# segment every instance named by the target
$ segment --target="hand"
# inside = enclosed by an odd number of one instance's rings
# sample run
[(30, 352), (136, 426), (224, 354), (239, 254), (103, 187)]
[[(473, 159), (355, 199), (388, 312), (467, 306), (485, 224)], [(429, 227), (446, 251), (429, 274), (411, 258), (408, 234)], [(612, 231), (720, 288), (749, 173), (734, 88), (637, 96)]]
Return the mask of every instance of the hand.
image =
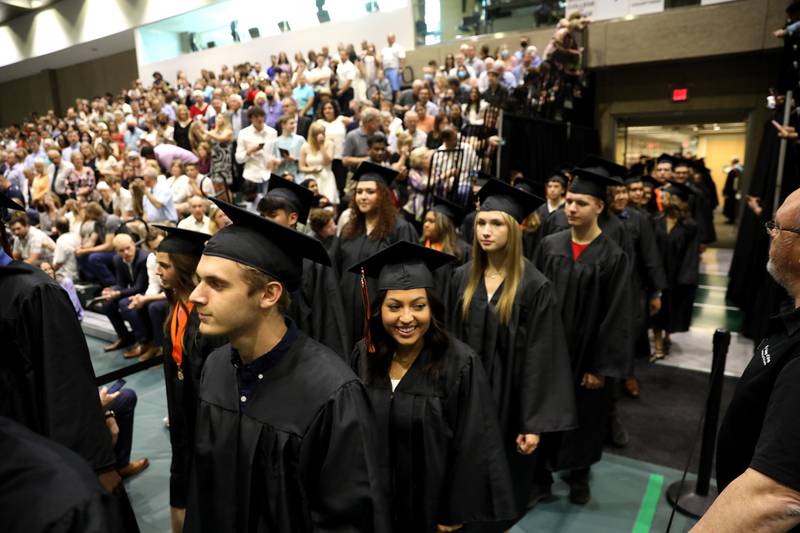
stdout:
[(82, 256), (88, 253), (87, 250), (80, 246), (75, 250), (75, 255), (78, 257)]
[(264, 147), (261, 145), (257, 145), (252, 147), (247, 150), (247, 154), (251, 156), (262, 149)]
[(537, 434), (519, 434), (516, 440), (517, 448), (517, 452), (523, 455), (529, 455), (533, 453), (538, 446), (541, 437)]
[(112, 442), (112, 446), (115, 446), (118, 440), (119, 430), (118, 426), (114, 417), (110, 416), (105, 419), (107, 427), (111, 435)]
[(780, 29), (773, 32), (773, 35), (778, 38), (783, 38), (786, 34), (786, 33), (785, 29)]
[(116, 291), (112, 288), (111, 287), (107, 287), (102, 290), (101, 295), (105, 298), (113, 298), (114, 295)]
[(596, 374), (588, 373), (588, 372), (583, 375), (581, 385), (587, 389), (592, 390), (601, 389), (604, 385), (604, 377)]
[(127, 309), (141, 309), (145, 305), (144, 296), (140, 294), (136, 294), (130, 298), (130, 302)]
[(98, 479), (101, 485), (108, 493), (113, 494), (117, 493), (118, 489), (122, 484), (122, 480), (120, 476), (116, 470), (112, 470), (110, 471), (98, 474)]
[(778, 132), (778, 137), (786, 139), (798, 139), (798, 134), (795, 128), (791, 126), (784, 126), (773, 119), (772, 124)]
[(107, 387), (102, 387), (99, 391), (99, 397), (103, 410), (106, 410), (111, 403), (119, 396), (120, 392), (121, 391), (117, 391), (109, 395)]
[(463, 528), (463, 524), (451, 525), (447, 525), (437, 524), (437, 533), (443, 533), (452, 532), (460, 529)]
[(660, 310), (662, 305), (661, 297), (657, 297), (649, 300), (648, 305), (649, 303), (649, 316), (653, 316), (657, 314)]
[(761, 205), (761, 201), (760, 198), (747, 195), (747, 206), (753, 211), (756, 216), (761, 216), (763, 209)]

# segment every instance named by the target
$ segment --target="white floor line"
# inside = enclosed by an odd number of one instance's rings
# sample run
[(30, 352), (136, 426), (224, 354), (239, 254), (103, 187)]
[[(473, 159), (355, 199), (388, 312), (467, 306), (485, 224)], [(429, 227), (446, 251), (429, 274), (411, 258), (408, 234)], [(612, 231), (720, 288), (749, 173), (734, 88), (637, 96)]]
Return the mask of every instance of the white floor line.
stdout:
[(735, 311), (739, 308), (731, 306), (726, 306), (714, 304), (703, 303), (699, 303), (695, 302), (693, 305), (696, 307), (699, 307), (715, 309), (722, 309), (726, 310)]

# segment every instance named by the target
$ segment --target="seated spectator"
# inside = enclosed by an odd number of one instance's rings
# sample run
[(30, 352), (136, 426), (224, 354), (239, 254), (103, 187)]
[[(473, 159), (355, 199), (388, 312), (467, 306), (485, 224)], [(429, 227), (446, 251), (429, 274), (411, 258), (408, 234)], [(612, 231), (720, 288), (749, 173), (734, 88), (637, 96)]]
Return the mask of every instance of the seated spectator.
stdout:
[[(412, 147), (417, 148), (426, 145), (427, 135), (424, 131), (418, 129), (419, 119), (419, 115), (414, 111), (407, 111), (403, 120), (405, 127), (405, 131), (411, 138)], [(397, 134), (393, 134), (388, 137), (389, 152), (396, 153), (398, 152), (397, 140)]]
[(184, 165), (179, 161), (174, 161), (169, 169), (170, 175), (167, 177), (166, 182), (170, 189), (174, 205), (179, 217), (188, 215), (189, 211), (188, 199), (198, 191), (196, 183), (187, 176), (184, 172)]
[(417, 102), (425, 105), (426, 113), (427, 115), (434, 116), (439, 113), (439, 109), (438, 105), (431, 101), (431, 95), (430, 90), (427, 85), (423, 85), (423, 87), (419, 90)]
[(31, 207), (37, 208), (42, 205), (44, 194), (50, 190), (50, 177), (48, 173), (45, 160), (41, 158), (37, 158), (34, 162), (33, 175), (33, 179), (30, 192), (30, 201)]
[(9, 225), (11, 230), (15, 237), (12, 253), (13, 259), (23, 261), (29, 264), (36, 264), (37, 261), (52, 261), (52, 254), (55, 248), (55, 242), (40, 229), (30, 225), (28, 215), (22, 211), (17, 211), (12, 216)]
[(142, 129), (138, 127), (136, 118), (130, 115), (125, 119), (126, 129), (123, 135), (123, 140), (126, 150), (138, 150), (141, 139), (145, 133)]
[(300, 151), (305, 141), (303, 137), (295, 133), (297, 125), (297, 120), (294, 116), (284, 115), (278, 121), (278, 129), (280, 133), (276, 140), (281, 159), (280, 164), (276, 167), (275, 172), (278, 175), (289, 173), (296, 175), (298, 171), (298, 162), (300, 158)]
[(116, 176), (109, 176), (106, 181), (110, 186), (113, 194), (112, 199), (113, 210), (114, 214), (126, 220), (132, 218), (133, 218), (133, 210), (132, 199), (130, 191), (122, 186), (122, 183), (120, 178)]
[(42, 203), (38, 209), (39, 213), (39, 228), (51, 237), (57, 235), (55, 228), (55, 221), (59, 216), (61, 209), (61, 203), (58, 196), (53, 191), (47, 191), (43, 196)]
[(65, 276), (60, 277), (56, 275), (54, 267), (49, 262), (45, 261), (40, 264), (40, 269), (49, 276), (57, 281), (67, 294), (68, 295), (76, 314), (78, 321), (82, 321), (84, 316), (84, 311), (77, 294), (72, 278)]
[(429, 187), (430, 164), (433, 151), (429, 149), (423, 147), (414, 149), (409, 155), (410, 168), (407, 179), (408, 193), (408, 198), (403, 208), (404, 212), (409, 214), (412, 219), (418, 222), (422, 222), (424, 214), (424, 200)]
[(84, 165), (84, 156), (79, 152), (73, 151), (71, 155), (71, 162), (73, 167), (67, 178), (67, 196), (71, 198), (77, 198), (78, 195), (89, 196), (93, 195), (95, 184), (95, 178), (93, 170), (89, 167)]
[(144, 218), (149, 223), (158, 223), (175, 224), (178, 220), (178, 215), (174, 205), (172, 193), (169, 184), (165, 181), (159, 181), (157, 171), (151, 167), (148, 167), (143, 170), (143, 180), (135, 180), (130, 189), (139, 191), (142, 195), (142, 203)]
[[(452, 127), (443, 129), (442, 136), (443, 143), (439, 150), (449, 150), (440, 160), (439, 173), (435, 178), (438, 186), (444, 186), (445, 190), (437, 190), (437, 194), (443, 195), (445, 191), (450, 191), (453, 187), (457, 188), (456, 196), (459, 200), (466, 202), (471, 192), (472, 186), (471, 182), (473, 171), (477, 170), (479, 159), (473, 147), (468, 143), (459, 141), (459, 133)], [(454, 151), (459, 149), (461, 153)]]
[(421, 130), (423, 132), (427, 135), (433, 128), (435, 117), (427, 113), (426, 106), (422, 102), (418, 102), (415, 107), (415, 110), (418, 117), (417, 129)]
[(148, 283), (146, 291), (142, 294), (135, 294), (130, 297), (129, 309), (137, 311), (140, 317), (152, 338), (152, 347), (137, 358), (140, 362), (159, 356), (164, 342), (164, 326), (169, 310), (169, 306), (158, 273), (158, 266), (155, 253), (158, 246), (164, 237), (164, 232), (156, 228), (152, 228), (144, 238), (148, 253), (146, 263)]
[(47, 154), (52, 164), (48, 168), (48, 172), (50, 179), (51, 189), (59, 198), (62, 204), (67, 198), (67, 187), (68, 179), (74, 168), (70, 160), (63, 157), (57, 149), (50, 149)]
[[(84, 279), (98, 283), (104, 288), (114, 284), (116, 278), (114, 270), (114, 260), (115, 256), (113, 244), (113, 238), (122, 223), (119, 217), (105, 213), (97, 203), (93, 202), (83, 208), (83, 215), (80, 219), (79, 235), (83, 234), (86, 218), (91, 222), (87, 229), (85, 245), (82, 237), (80, 245), (75, 252), (79, 267), (79, 271)], [(95, 238), (89, 239), (93, 234)]]
[(403, 129), (403, 120), (397, 117), (389, 110), (382, 110), (380, 113), (382, 126), (381, 127), (382, 133), (388, 138), (395, 134)]
[(432, 130), (427, 136), (425, 146), (430, 149), (436, 149), (440, 147), (443, 142), (441, 135), (442, 130), (450, 125), (449, 120), (446, 114), (442, 112), (437, 115), (434, 119), (434, 125)]
[[(109, 318), (118, 338), (112, 343), (104, 347), (104, 351), (108, 352), (129, 346), (135, 342), (134, 348), (124, 353), (125, 358), (139, 357), (148, 351), (151, 347), (148, 331), (149, 327), (144, 323), (140, 314), (135, 310), (130, 309), (131, 297), (136, 294), (142, 294), (146, 291), (148, 282), (146, 265), (147, 253), (137, 248), (133, 239), (129, 234), (121, 233), (113, 237), (113, 245), (116, 252), (114, 263), (116, 274), (116, 283), (112, 286), (103, 289), (102, 294), (106, 301), (103, 305), (102, 312)], [(131, 324), (132, 332), (127, 327), (125, 321)]]
[(7, 154), (6, 169), (3, 175), (4, 180), (4, 185), (0, 185), (0, 191), (12, 198), (18, 198), (24, 202), (27, 197), (28, 183), (23, 172), (24, 168), (16, 151), (12, 151)]
[(100, 142), (96, 144), (95, 152), (96, 156), (95, 161), (96, 170), (99, 175), (105, 178), (119, 174), (118, 162), (112, 150), (108, 144), (104, 142)]
[(79, 279), (78, 265), (76, 252), (80, 245), (80, 240), (79, 236), (69, 231), (69, 221), (63, 217), (58, 217), (55, 222), (55, 228), (58, 236), (55, 243), (55, 247), (51, 266), (58, 279), (64, 278), (68, 278), (74, 281)]
[(99, 196), (98, 202), (105, 212), (109, 214), (114, 214), (113, 202), (114, 194), (109, 184), (105, 181), (100, 181), (95, 188)]
[(487, 101), (481, 99), (481, 95), (477, 87), (472, 87), (469, 92), (469, 101), (462, 105), (462, 113), (469, 125), (482, 125), (484, 122), (484, 113), (489, 106)]
[(209, 227), (210, 231), (208, 234), (213, 235), (221, 229), (231, 224), (230, 220), (225, 213), (214, 204), (211, 204), (209, 208), (209, 213), (210, 223)]
[(146, 457), (131, 462), (132, 441), (134, 412), (137, 401), (137, 396), (134, 390), (127, 387), (109, 395), (104, 387), (99, 390), (100, 403), (106, 414), (107, 423), (113, 421), (110, 427), (116, 460), (116, 468), (121, 478), (126, 479), (141, 472), (149, 466), (149, 461)]
[(504, 85), (500, 83), (500, 71), (502, 71), (502, 65), (487, 71), (488, 84), (486, 88), (482, 94), (482, 98), (490, 105), (496, 107), (503, 107), (505, 104), (509, 96), (509, 91)]
[(205, 96), (202, 90), (193, 90), (192, 95), (193, 105), (189, 108), (189, 112), (191, 119), (195, 119), (197, 117), (204, 117), (209, 107), (205, 100)]
[(378, 131), (381, 125), (380, 113), (375, 108), (366, 108), (361, 113), (359, 127), (350, 132), (346, 135), (343, 153), (343, 164), (354, 169), (363, 161), (368, 160), (368, 146), (367, 139), (373, 135), (377, 135), (383, 137), (382, 133)]
[(211, 234), (211, 227), (212, 223), (210, 218), (206, 214), (208, 202), (200, 196), (194, 195), (189, 199), (188, 203), (190, 211), (189, 215), (178, 223), (178, 228)]
[(184, 165), (185, 173), (193, 187), (193, 194), (196, 195), (201, 192), (203, 196), (210, 197), (217, 197), (220, 193), (219, 186), (222, 185), (222, 190), (224, 193), (224, 186), (209, 176), (204, 175), (199, 172), (197, 164), (193, 163), (188, 163)]

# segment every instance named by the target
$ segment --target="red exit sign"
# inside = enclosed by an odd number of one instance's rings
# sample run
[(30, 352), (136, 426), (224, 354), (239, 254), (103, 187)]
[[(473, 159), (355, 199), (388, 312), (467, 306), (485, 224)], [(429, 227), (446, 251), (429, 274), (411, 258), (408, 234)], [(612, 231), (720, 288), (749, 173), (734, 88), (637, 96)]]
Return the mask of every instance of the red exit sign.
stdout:
[(683, 102), (688, 100), (688, 88), (677, 88), (672, 90), (672, 102)]

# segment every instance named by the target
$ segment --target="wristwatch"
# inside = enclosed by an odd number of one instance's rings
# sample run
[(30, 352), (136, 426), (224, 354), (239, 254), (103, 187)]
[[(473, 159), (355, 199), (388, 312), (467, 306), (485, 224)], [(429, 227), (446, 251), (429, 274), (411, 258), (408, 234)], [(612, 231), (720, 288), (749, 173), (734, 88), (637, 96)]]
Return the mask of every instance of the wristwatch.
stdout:
[(105, 419), (115, 417), (115, 412), (112, 410), (110, 409), (105, 411)]

